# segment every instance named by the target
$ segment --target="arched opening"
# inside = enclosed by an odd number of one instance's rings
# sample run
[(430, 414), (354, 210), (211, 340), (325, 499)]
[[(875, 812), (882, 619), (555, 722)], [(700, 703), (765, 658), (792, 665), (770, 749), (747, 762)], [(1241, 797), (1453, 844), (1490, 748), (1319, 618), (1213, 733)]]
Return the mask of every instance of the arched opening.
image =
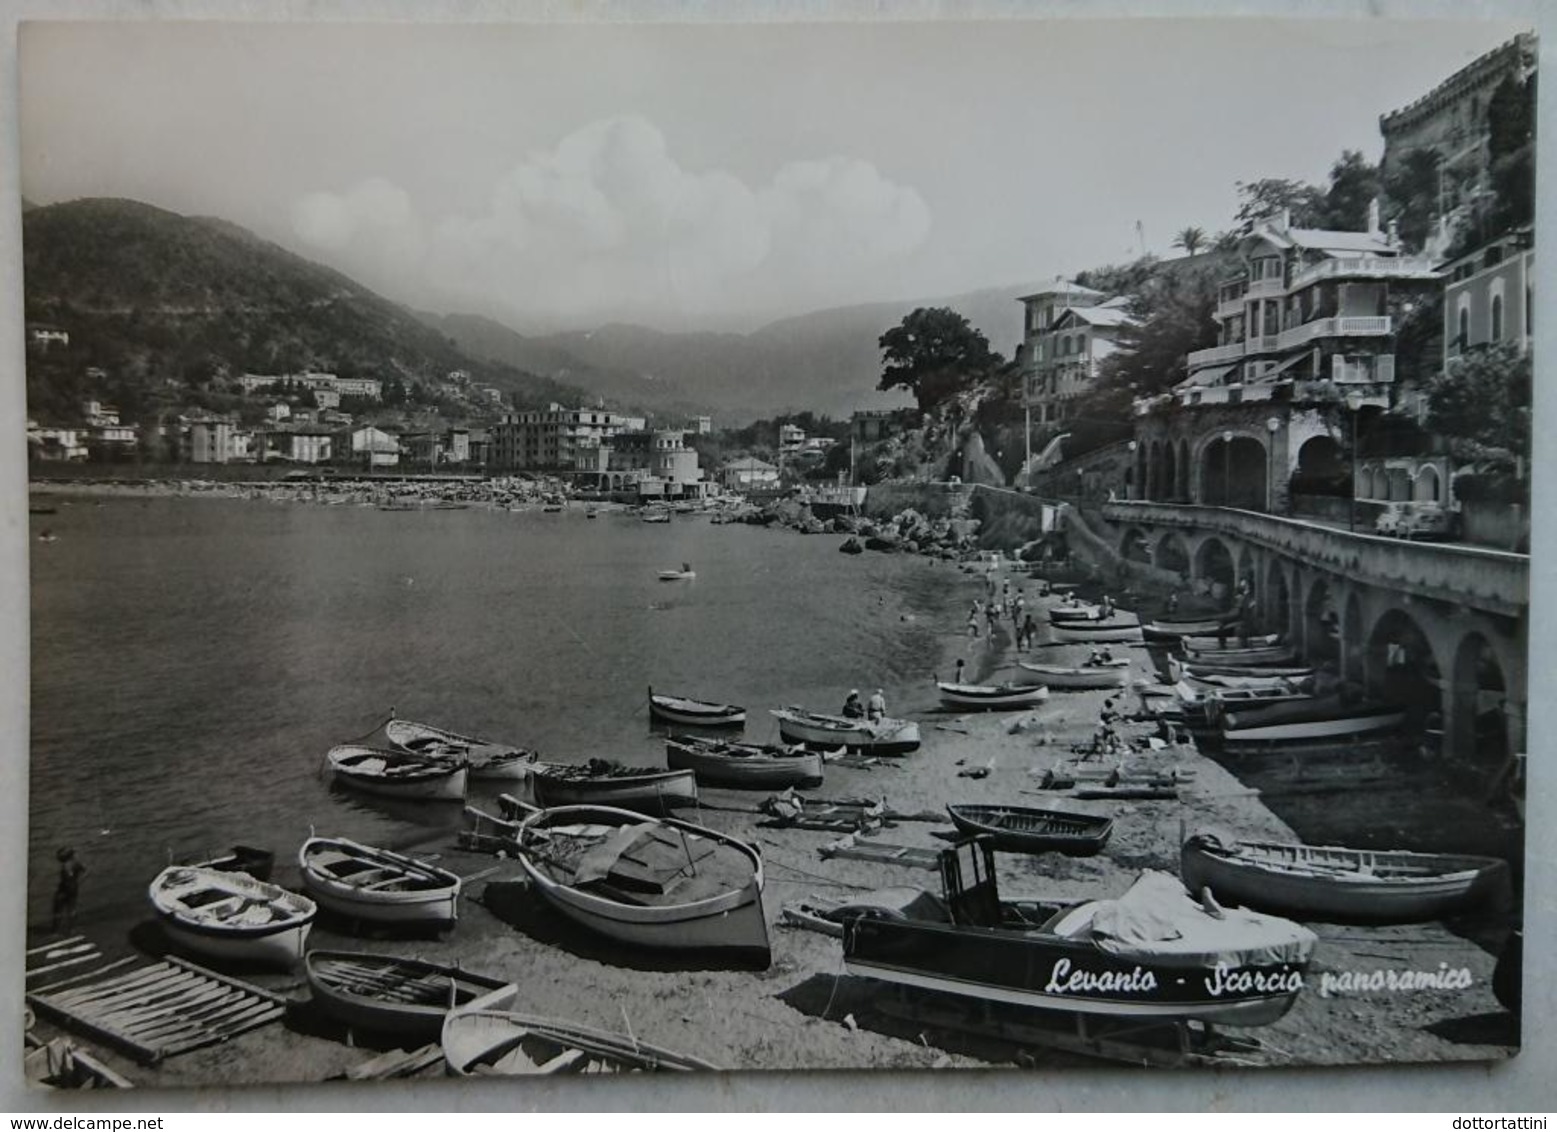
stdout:
[(1360, 600), (1355, 592), (1348, 596), (1345, 605), (1345, 613), (1341, 625), (1341, 633), (1345, 646), (1343, 653), (1345, 664), (1344, 676), (1346, 680), (1361, 687), (1366, 685), (1365, 651), (1363, 647), (1363, 636), (1362, 613)]
[(1294, 493), (1339, 497), (1347, 496), (1350, 491), (1350, 472), (1344, 451), (1339, 443), (1327, 434), (1308, 439), (1299, 449), (1297, 470), (1293, 474), (1291, 488)]
[(1148, 474), (1148, 445), (1143, 440), (1137, 443), (1135, 474), (1135, 482), (1138, 488), (1138, 494), (1140, 499), (1150, 499), (1154, 497), (1151, 493), (1152, 486), (1149, 481)]
[(1195, 564), (1195, 577), (1206, 583), (1213, 598), (1222, 601), (1229, 599), (1236, 585), (1236, 578), (1234, 561), (1226, 545), (1219, 539), (1213, 537), (1205, 540), (1197, 550)]
[(1119, 551), (1121, 556), (1124, 560), (1150, 564), (1152, 560), (1151, 547), (1147, 538), (1140, 529), (1132, 527), (1126, 530), (1122, 536)]
[(1442, 720), (1442, 676), (1429, 641), (1418, 623), (1408, 614), (1398, 609), (1391, 609), (1379, 618), (1368, 637), (1367, 654), (1368, 692), (1387, 702), (1400, 705), (1407, 710), (1407, 726), (1414, 730), (1423, 730), (1431, 721), (1430, 716)]
[(1491, 304), (1490, 333), (1490, 341), (1495, 342), (1501, 341), (1503, 336), (1503, 300), (1501, 295), (1494, 295)]
[(1250, 510), (1265, 510), (1268, 454), (1263, 443), (1250, 437), (1234, 435), (1230, 441), (1219, 436), (1206, 446), (1201, 463), (1202, 500), (1210, 504)]
[(1463, 353), (1469, 346), (1469, 315), (1468, 298), (1462, 298), (1458, 311), (1456, 341), (1457, 352)]
[(1156, 545), (1155, 561), (1158, 567), (1177, 573), (1187, 581), (1190, 576), (1190, 560), (1187, 546), (1180, 535), (1170, 532), (1161, 537)]
[(1292, 632), (1292, 617), (1291, 598), (1285, 571), (1278, 558), (1272, 558), (1266, 576), (1264, 615), (1266, 631), (1281, 633), (1290, 637)]
[(1187, 440), (1181, 439), (1178, 444), (1176, 464), (1179, 470), (1178, 477), (1178, 492), (1177, 501), (1189, 501), (1191, 497), (1191, 476), (1189, 456), (1189, 448)]
[(1164, 457), (1165, 473), (1162, 494), (1163, 500), (1176, 500), (1178, 496), (1177, 478), (1178, 474), (1173, 445), (1171, 441), (1164, 446)]
[(1328, 584), (1321, 579), (1314, 582), (1303, 604), (1304, 637), (1307, 657), (1316, 668), (1328, 665), (1339, 672), (1340, 634), (1339, 615), (1335, 607), (1335, 598)]
[(1163, 478), (1163, 443), (1154, 440), (1151, 445), (1149, 480), (1152, 499), (1164, 499)]
[(1452, 688), (1454, 725), (1447, 754), (1492, 768), (1500, 767), (1510, 753), (1507, 711), (1507, 684), (1505, 675), (1490, 644), (1482, 634), (1472, 631), (1461, 640), (1454, 656)]
[(1413, 485), (1413, 499), (1418, 502), (1428, 502), (1435, 503), (1441, 501), (1441, 482), (1437, 469), (1429, 465), (1420, 468)]
[(1387, 470), (1387, 477), (1388, 485), (1386, 498), (1391, 501), (1406, 501), (1412, 498), (1410, 475), (1404, 467), (1394, 467)]
[(1257, 580), (1257, 574), (1254, 563), (1253, 555), (1249, 547), (1245, 546), (1239, 548), (1237, 557), (1236, 578), (1237, 584), (1246, 585), (1250, 592), (1255, 591)]

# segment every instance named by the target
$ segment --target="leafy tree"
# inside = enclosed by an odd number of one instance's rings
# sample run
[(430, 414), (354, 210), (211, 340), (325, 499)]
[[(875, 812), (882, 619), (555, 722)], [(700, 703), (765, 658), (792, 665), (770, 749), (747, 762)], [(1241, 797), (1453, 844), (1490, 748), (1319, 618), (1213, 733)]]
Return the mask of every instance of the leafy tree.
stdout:
[(1095, 402), (1088, 407), (1089, 414), (1098, 418), (1127, 417), (1132, 398), (1155, 395), (1183, 379), (1187, 372), (1187, 353), (1213, 345), (1218, 331), (1213, 317), (1219, 284), (1227, 266), (1221, 257), (1208, 257), (1203, 261), (1176, 271), (1160, 271), (1131, 296), (1130, 310), (1136, 322), (1121, 328), (1119, 339), (1121, 349), (1101, 362)]
[(921, 411), (927, 411), (997, 370), (1005, 361), (999, 353), (992, 351), (985, 336), (970, 325), (967, 319), (949, 308), (918, 308), (877, 339), (882, 352), (883, 371), (877, 388), (884, 390), (902, 387), (912, 392)]
[(1202, 228), (1190, 226), (1183, 229), (1176, 235), (1172, 246), (1183, 249), (1187, 255), (1193, 257), (1199, 249), (1207, 245), (1208, 239), (1205, 232)]
[(1367, 162), (1360, 151), (1345, 150), (1331, 168), (1328, 188), (1325, 197), (1320, 227), (1334, 230), (1357, 231), (1366, 229), (1370, 204), (1379, 194), (1381, 186), (1378, 167)]
[(1108, 295), (1118, 295), (1131, 294), (1139, 290), (1157, 271), (1159, 259), (1149, 254), (1127, 264), (1105, 266), (1077, 272), (1074, 281), (1080, 286), (1088, 287)]
[(1321, 227), (1327, 208), (1327, 191), (1314, 185), (1290, 179), (1266, 178), (1250, 182), (1236, 182), (1235, 186), (1242, 202), (1235, 216), (1240, 235), (1249, 234), (1258, 220), (1290, 209), (1292, 226), (1303, 228)]
[(1429, 148), (1409, 150), (1399, 163), (1392, 166), (1385, 178), (1386, 216), (1397, 224), (1401, 241), (1407, 251), (1420, 251), (1427, 239), (1439, 214), (1440, 179), (1439, 175), (1440, 157), (1436, 150)]
[(1528, 459), (1530, 453), (1532, 368), (1529, 352), (1521, 353), (1514, 344), (1505, 342), (1477, 349), (1452, 360), (1443, 372), (1427, 381), (1425, 427), (1449, 439), (1451, 451), (1460, 458), (1508, 464), (1516, 457)]

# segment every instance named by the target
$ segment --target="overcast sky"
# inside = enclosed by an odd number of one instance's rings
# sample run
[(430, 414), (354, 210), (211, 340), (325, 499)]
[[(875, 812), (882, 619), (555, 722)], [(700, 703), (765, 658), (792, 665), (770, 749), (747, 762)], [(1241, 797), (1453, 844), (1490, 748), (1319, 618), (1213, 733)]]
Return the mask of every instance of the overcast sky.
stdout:
[(22, 194), (36, 203), (115, 195), (236, 222), (423, 310), (486, 312), (529, 332), (628, 320), (671, 329), (748, 329), (776, 317), (852, 302), (937, 297), (986, 286), (1036, 281), (1134, 255), (1140, 246), (1164, 255), (1181, 227), (1227, 228), (1236, 209), (1235, 181), (1271, 176), (1321, 180), (1344, 147), (1379, 156), (1378, 115), (1409, 102), (1521, 28), (1505, 22), (1144, 20), (719, 26), (572, 25), (548, 26), (93, 23), (25, 24), (20, 39)]

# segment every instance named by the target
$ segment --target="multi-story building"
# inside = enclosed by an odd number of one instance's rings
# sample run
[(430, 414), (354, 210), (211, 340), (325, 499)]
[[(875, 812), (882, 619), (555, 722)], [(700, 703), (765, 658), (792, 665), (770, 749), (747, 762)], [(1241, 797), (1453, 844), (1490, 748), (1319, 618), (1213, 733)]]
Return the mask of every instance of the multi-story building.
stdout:
[(779, 468), (754, 457), (745, 457), (726, 464), (720, 472), (720, 478), (726, 489), (738, 492), (756, 489), (776, 487), (779, 481)]
[(712, 420), (710, 416), (696, 416), (689, 422), (688, 431), (692, 432), (698, 435), (706, 435), (711, 433), (713, 429)]
[(336, 436), (323, 426), (307, 425), (288, 426), (276, 425), (256, 434), (255, 450), (261, 462), (276, 460), (298, 463), (315, 464), (330, 462), (335, 449)]
[(334, 390), (341, 396), (349, 396), (362, 397), (377, 401), (382, 399), (382, 381), (374, 378), (348, 378), (334, 377)]
[(189, 462), (229, 464), (236, 459), (235, 435), (239, 430), (232, 420), (226, 417), (212, 416), (187, 420), (187, 450)]
[(1400, 255), (1398, 241), (1377, 231), (1375, 208), (1368, 232), (1295, 229), (1286, 215), (1259, 222), (1238, 244), (1239, 271), (1222, 284), (1215, 312), (1219, 344), (1188, 354), (1188, 376), (1169, 392), (1137, 403), (1138, 424), (1130, 492), (1139, 497), (1224, 504), (1259, 510), (1285, 509), (1293, 476), (1315, 479), (1355, 473), (1356, 429), (1360, 414), (1387, 409), (1397, 375), (1395, 344), (1401, 318), (1440, 288), (1440, 278), (1427, 258)]
[(1120, 330), (1133, 323), (1122, 298), (1111, 299), (1096, 290), (1060, 279), (1053, 288), (1020, 298), (1024, 306), (1024, 337), (1016, 357), (1023, 377), (1024, 403), (1034, 423), (1045, 433), (1067, 418), (1071, 402), (1092, 388), (1099, 363), (1117, 349)]
[(1504, 235), (1439, 268), (1444, 280), (1444, 363), (1476, 347), (1503, 342), (1514, 343), (1522, 353), (1529, 350), (1533, 316), (1534, 230), (1524, 228)]
[(41, 427), (34, 421), (28, 421), (29, 454), (35, 459), (53, 461), (87, 460), (90, 454), (86, 441), (86, 430), (73, 427)]
[(553, 402), (547, 409), (508, 414), (490, 430), (491, 449), (489, 457), (495, 469), (575, 471), (578, 450), (607, 442), (625, 429), (625, 418), (603, 409), (567, 408)]
[(338, 460), (355, 467), (365, 467), (369, 469), (398, 466), (402, 452), (400, 439), (395, 435), (373, 427), (363, 427), (336, 434), (335, 452)]
[(861, 443), (874, 443), (902, 433), (908, 426), (913, 410), (879, 409), (875, 410), (857, 410), (851, 415), (850, 432), (851, 440)]
[(779, 452), (784, 455), (789, 455), (797, 453), (804, 447), (807, 437), (805, 431), (799, 427), (791, 424), (784, 424), (779, 427)]

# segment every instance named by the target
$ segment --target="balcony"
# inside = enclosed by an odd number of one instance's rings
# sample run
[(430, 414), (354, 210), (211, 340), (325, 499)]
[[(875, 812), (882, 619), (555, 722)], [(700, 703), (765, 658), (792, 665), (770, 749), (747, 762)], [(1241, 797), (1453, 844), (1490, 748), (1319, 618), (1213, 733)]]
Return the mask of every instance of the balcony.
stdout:
[(1246, 355), (1252, 355), (1277, 352), (1280, 348), (1278, 335), (1263, 335), (1261, 336), (1250, 336), (1245, 343), (1245, 351)]
[(1249, 281), (1245, 294), (1245, 299), (1268, 298), (1274, 298), (1283, 295), (1286, 289), (1281, 278), (1277, 277)]
[(1133, 501), (1106, 504), (1102, 511), (1109, 521), (1121, 524), (1145, 523), (1223, 533), (1275, 551), (1288, 559), (1363, 582), (1507, 616), (1519, 616), (1528, 609), (1529, 555), (1458, 544), (1422, 543), (1346, 531), (1316, 523), (1262, 513), (1202, 505)]
[(1235, 317), (1243, 314), (1245, 310), (1245, 297), (1241, 294), (1236, 297), (1224, 297), (1220, 299), (1214, 313), (1214, 318), (1221, 319)]
[(1276, 349), (1285, 350), (1302, 345), (1318, 338), (1364, 336), (1387, 336), (1393, 332), (1391, 316), (1364, 316), (1320, 319), (1288, 329), (1278, 336)]
[(1244, 354), (1244, 342), (1236, 342), (1189, 353), (1187, 357), (1188, 367), (1191, 371), (1211, 365), (1233, 362), (1242, 358)]
[(1419, 256), (1397, 257), (1364, 256), (1329, 259), (1302, 269), (1294, 273), (1291, 286), (1293, 290), (1320, 281), (1343, 278), (1361, 278), (1382, 279), (1399, 278), (1433, 280), (1438, 278), (1429, 258)]

